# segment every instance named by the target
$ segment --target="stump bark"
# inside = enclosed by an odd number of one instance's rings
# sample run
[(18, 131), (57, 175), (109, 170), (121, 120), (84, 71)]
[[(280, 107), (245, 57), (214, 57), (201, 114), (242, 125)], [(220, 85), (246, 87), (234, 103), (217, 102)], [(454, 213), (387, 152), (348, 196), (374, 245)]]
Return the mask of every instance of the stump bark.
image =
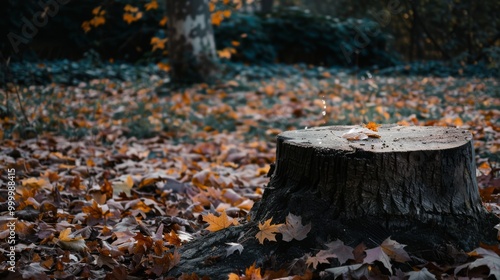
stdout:
[[(497, 243), (495, 226), (500, 219), (485, 210), (480, 199), (476, 179), (476, 171), (471, 133), (463, 129), (439, 127), (406, 127), (394, 125), (383, 125), (378, 131), (380, 138), (352, 141), (342, 138), (343, 134), (356, 126), (334, 126), (284, 132), (277, 137), (277, 159), (275, 169), (261, 201), (251, 210), (252, 221), (243, 227), (240, 233), (252, 229), (257, 221), (263, 221), (272, 217), (274, 222), (283, 222), (289, 213), (301, 216), (304, 223), (312, 222), (312, 230), (304, 241), (282, 244), (278, 242), (263, 246), (253, 241), (247, 244), (249, 254), (241, 258), (241, 270), (255, 261), (263, 263), (266, 254), (272, 254), (283, 260), (299, 257), (312, 248), (321, 248), (321, 244), (338, 238), (353, 247), (362, 241), (369, 246), (377, 246), (388, 237), (407, 245), (406, 249), (415, 255), (430, 260), (442, 261), (449, 257), (450, 250), (460, 250), (469, 251), (479, 246), (480, 242)], [(214, 232), (199, 243), (189, 244), (191, 250), (203, 244), (215, 247), (214, 240), (219, 240), (230, 231), (232, 236), (239, 236), (237, 227), (228, 231)], [(224, 273), (236, 267), (238, 256), (233, 256), (231, 268), (226, 267)], [(188, 258), (183, 260), (185, 265), (192, 264)], [(226, 242), (236, 242), (236, 237)], [(225, 267), (222, 263), (217, 268)], [(200, 258), (201, 254), (193, 254)]]

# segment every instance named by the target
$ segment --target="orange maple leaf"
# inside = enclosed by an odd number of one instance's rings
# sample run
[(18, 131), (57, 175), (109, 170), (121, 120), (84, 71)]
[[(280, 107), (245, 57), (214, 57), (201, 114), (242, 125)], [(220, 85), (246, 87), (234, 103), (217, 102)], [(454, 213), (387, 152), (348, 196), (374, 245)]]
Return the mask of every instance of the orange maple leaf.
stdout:
[(131, 4), (127, 4), (124, 8), (125, 11), (132, 12), (138, 12), (138, 8), (130, 5)]
[(206, 229), (212, 232), (213, 232), (226, 228), (230, 227), (232, 225), (239, 225), (238, 221), (228, 217), (225, 211), (223, 211), (219, 218), (218, 217), (211, 213), (207, 214), (208, 215), (203, 216), (203, 221), (204, 221), (210, 224), (209, 225)]
[(164, 38), (162, 39), (158, 37), (152, 37), (151, 40), (150, 44), (151, 44), (153, 48), (152, 50), (155, 51), (157, 49), (165, 49), (165, 45), (168, 39), (169, 38)]
[(100, 12), (102, 7), (101, 6), (97, 6), (99, 7), (95, 7), (92, 11), (93, 16), (94, 15), (98, 15)]
[(166, 240), (171, 244), (177, 247), (179, 247), (180, 246), (182, 242), (181, 240), (175, 232), (174, 230), (170, 230), (172, 231), (168, 234), (166, 234), (164, 235)]
[(369, 122), (368, 124), (364, 125), (364, 127), (369, 129), (373, 131), (378, 131), (378, 127), (382, 126), (381, 125), (374, 122)]
[(247, 268), (246, 269), (245, 274), (244, 276), (240, 276), (234, 273), (229, 274), (228, 277), (229, 280), (261, 280), (263, 279), (261, 275), (261, 268), (256, 268), (255, 262), (253, 265)]
[(145, 4), (146, 11), (153, 10), (159, 9), (158, 8), (159, 6), (157, 0), (153, 0), (150, 2)]
[(275, 236), (279, 231), (279, 228), (284, 224), (277, 224), (271, 225), (272, 219), (273, 218), (270, 218), (263, 223), (258, 225), (260, 231), (256, 234), (256, 238), (258, 239), (260, 244), (263, 244), (264, 240), (267, 239), (270, 241), (276, 241)]
[(168, 18), (166, 16), (162, 16), (164, 17), (160, 20), (159, 25), (162, 26), (166, 26), (167, 21), (168, 23)]

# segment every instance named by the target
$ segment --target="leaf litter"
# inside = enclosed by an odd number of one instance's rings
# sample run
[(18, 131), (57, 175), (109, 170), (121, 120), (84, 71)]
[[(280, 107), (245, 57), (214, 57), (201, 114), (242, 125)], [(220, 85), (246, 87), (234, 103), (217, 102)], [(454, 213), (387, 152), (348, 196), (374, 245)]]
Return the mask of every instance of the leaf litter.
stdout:
[[(53, 85), (24, 87), (22, 98), (30, 126), (25, 127), (17, 104), (4, 98), (8, 89), (1, 89), (2, 103), (12, 107), (14, 114), (2, 116), (0, 139), (0, 166), (2, 170), (15, 169), (18, 184), (16, 195), (16, 273), (27, 279), (65, 278), (71, 275), (80, 278), (99, 278), (138, 275), (149, 278), (158, 278), (176, 265), (180, 258), (177, 248), (209, 231), (246, 222), (248, 211), (262, 195), (270, 164), (275, 161), (275, 136), (282, 131), (322, 125), (368, 123), (354, 138), (376, 135), (377, 124), (397, 122), (402, 125), (458, 126), (473, 131), (481, 196), (490, 210), (499, 209), (500, 189), (498, 182), (500, 141), (498, 83), (495, 79), (408, 77), (377, 77), (375, 86), (342, 73), (327, 79), (283, 78), (264, 81), (243, 82), (237, 78), (220, 86), (197, 85), (162, 97), (155, 96), (153, 83), (119, 82), (101, 78), (75, 86)], [(376, 248), (351, 247), (338, 240), (325, 244), (326, 248), (304, 258), (303, 263), (312, 268), (303, 270), (302, 279), (325, 272), (356, 277), (371, 277), (384, 274), (383, 269), (394, 275), (402, 274), (392, 264), (410, 262), (411, 257), (404, 250), (403, 245), (389, 239)], [(479, 248), (466, 261), (452, 267), (424, 264), (407, 273), (409, 278), (426, 279), (443, 272), (455, 276), (498, 277), (498, 246), (495, 252)], [(291, 216), (283, 225), (263, 221), (258, 241), (281, 242), (306, 238), (308, 229), (299, 216)], [(2, 192), (1, 201), (0, 237), (5, 238), (9, 235), (6, 193)], [(248, 268), (244, 276), (232, 274), (230, 279), (263, 279), (272, 272), (254, 266)], [(230, 243), (227, 252), (228, 258), (237, 251), (244, 255), (243, 244)], [(3, 185), (9, 180), (4, 172), (0, 177)], [(285, 271), (280, 277), (298, 276)], [(38, 134), (33, 139), (29, 129), (34, 129)], [(2, 262), (1, 271), (7, 271), (6, 262)], [(2, 250), (8, 250), (8, 243), (2, 243)], [(334, 259), (342, 266), (332, 267)]]

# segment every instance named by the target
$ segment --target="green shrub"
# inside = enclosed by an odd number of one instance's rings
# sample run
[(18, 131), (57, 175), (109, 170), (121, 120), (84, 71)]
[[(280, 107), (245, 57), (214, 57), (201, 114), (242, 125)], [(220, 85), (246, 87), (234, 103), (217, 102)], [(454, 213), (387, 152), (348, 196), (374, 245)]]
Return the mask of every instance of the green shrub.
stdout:
[[(392, 65), (399, 60), (389, 48), (390, 36), (380, 31), (378, 23), (365, 19), (350, 19), (343, 21), (325, 16), (314, 16), (304, 11), (293, 9), (279, 10), (269, 15), (257, 15), (235, 14), (229, 19), (225, 20), (219, 27), (215, 28), (215, 34), (218, 48), (231, 47), (233, 41), (241, 42), (237, 49), (238, 53), (232, 57), (232, 60), (253, 63), (270, 63), (275, 62), (292, 63), (303, 62), (311, 64), (328, 66), (337, 65), (354, 65), (363, 66), (372, 65), (387, 66)], [(360, 38), (365, 38), (362, 45), (357, 42)], [(359, 53), (356, 59), (356, 52)]]

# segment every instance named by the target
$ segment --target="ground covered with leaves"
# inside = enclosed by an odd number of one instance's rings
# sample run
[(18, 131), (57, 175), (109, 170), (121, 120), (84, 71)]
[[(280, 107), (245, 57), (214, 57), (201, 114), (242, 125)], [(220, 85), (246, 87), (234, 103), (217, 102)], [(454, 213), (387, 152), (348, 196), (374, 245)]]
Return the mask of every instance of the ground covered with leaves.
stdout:
[[(159, 73), (127, 81), (111, 78), (92, 79), (72, 85), (60, 83), (26, 86), (8, 84), (1, 92), (0, 164), (2, 187), (0, 194), (0, 238), (6, 241), (1, 244), (0, 266), (2, 279), (81, 279), (85, 278), (128, 279), (172, 279), (164, 276), (179, 263), (181, 246), (210, 232), (247, 223), (249, 210), (260, 198), (269, 179), (266, 175), (275, 159), (275, 136), (281, 131), (333, 124), (390, 123), (414, 125), (458, 126), (470, 130), (474, 136), (478, 180), (485, 207), (500, 215), (500, 181), (497, 177), (500, 166), (500, 84), (493, 78), (441, 78), (418, 76), (383, 76), (368, 72), (350, 73), (289, 66), (291, 74), (269, 79), (254, 79), (242, 72), (217, 85), (196, 85), (159, 96), (156, 91), (164, 86), (165, 79)], [(456, 277), (500, 277), (500, 247), (488, 246), (457, 255), (455, 263), (436, 263), (413, 259), (397, 241), (388, 239), (375, 248), (333, 241), (277, 271), (255, 265), (227, 276), (231, 279), (291, 279), (334, 278), (351, 273), (354, 278), (409, 279), (452, 279)], [(308, 232), (299, 217), (291, 215), (281, 226), (263, 220), (254, 239), (265, 245), (279, 234), (281, 242), (302, 238)], [(244, 243), (228, 243), (226, 258), (245, 253)], [(203, 275), (183, 275), (179, 279), (201, 279)], [(15, 190), (10, 193), (7, 186), (15, 184)], [(209, 267), (211, 259), (199, 264)]]

